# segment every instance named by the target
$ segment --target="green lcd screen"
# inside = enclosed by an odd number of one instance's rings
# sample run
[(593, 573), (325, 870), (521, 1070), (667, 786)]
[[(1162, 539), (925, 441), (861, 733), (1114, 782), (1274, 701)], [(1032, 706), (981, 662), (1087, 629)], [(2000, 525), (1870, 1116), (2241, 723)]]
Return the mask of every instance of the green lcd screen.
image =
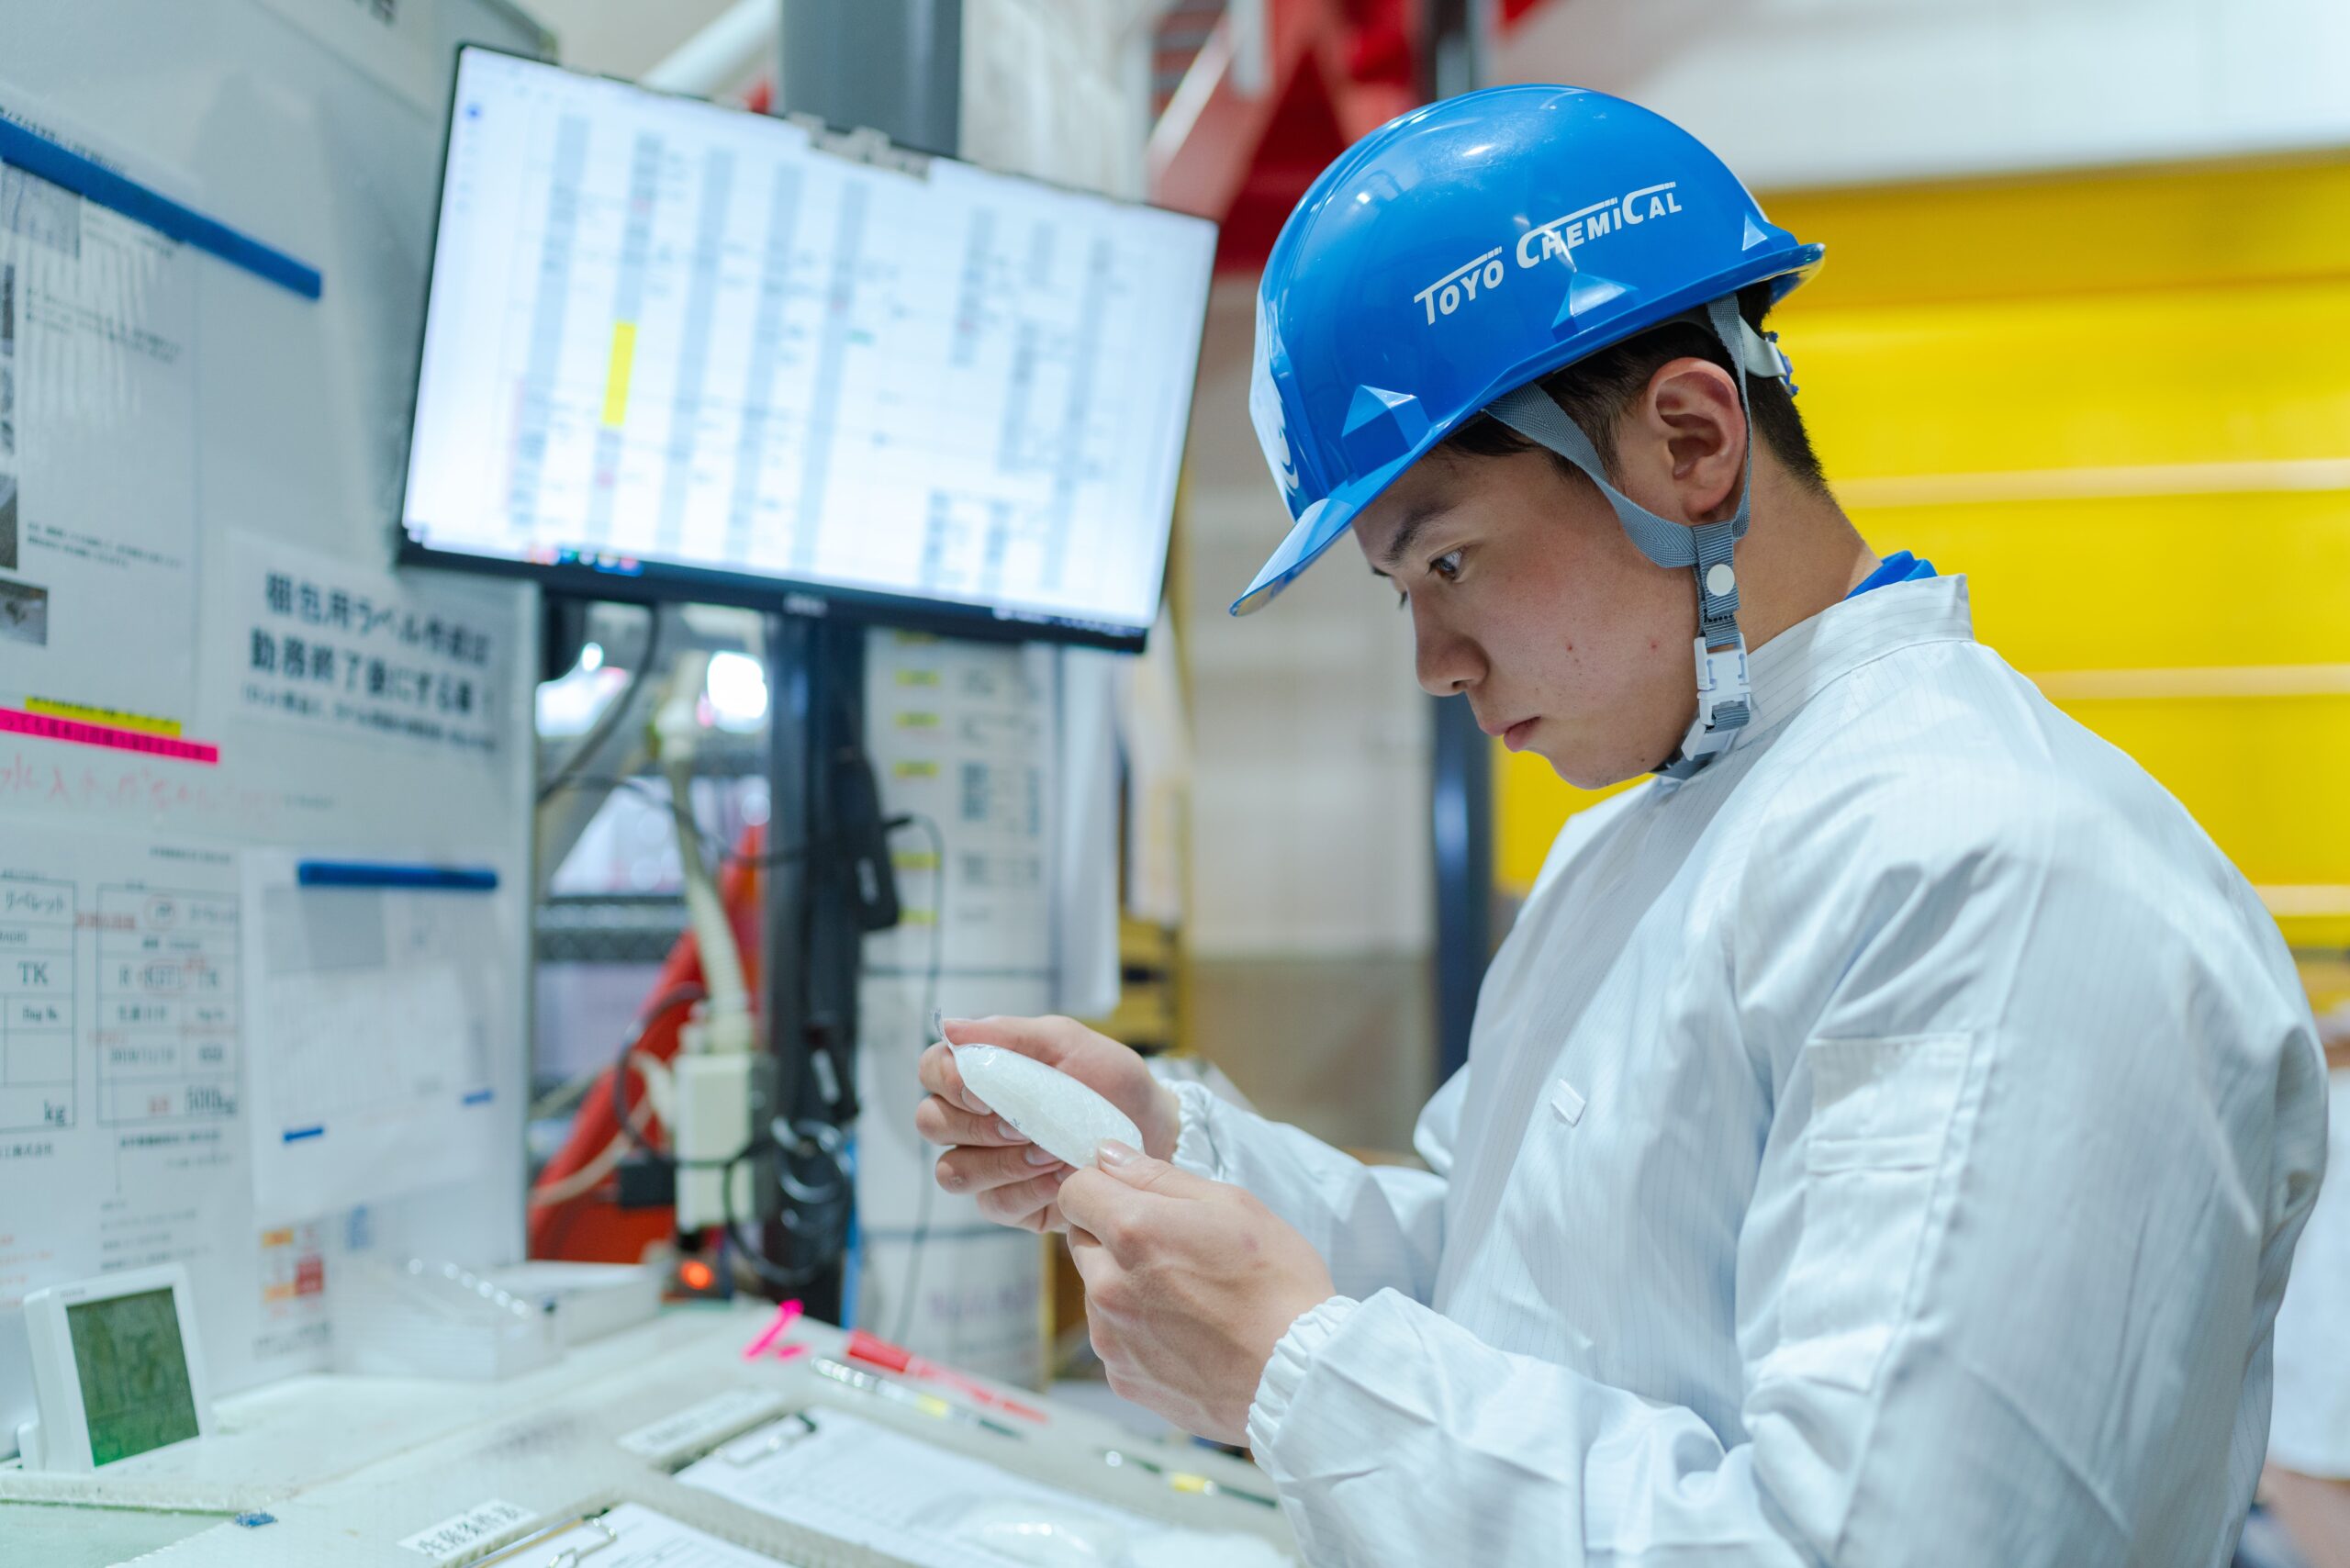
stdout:
[(198, 1436), (198, 1423), (173, 1290), (167, 1287), (67, 1307), (69, 1327), (95, 1464), (100, 1466)]

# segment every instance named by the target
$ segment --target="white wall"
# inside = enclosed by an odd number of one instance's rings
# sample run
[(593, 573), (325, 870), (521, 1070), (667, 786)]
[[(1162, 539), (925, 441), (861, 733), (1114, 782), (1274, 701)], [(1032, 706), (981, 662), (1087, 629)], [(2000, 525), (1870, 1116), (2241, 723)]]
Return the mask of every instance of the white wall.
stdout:
[(1506, 34), (1489, 55), (1491, 81), (1566, 80), (1625, 95), (1675, 118), (1721, 151), (1751, 186), (1788, 187), (2097, 165), (2350, 145), (2350, 5), (2342, 0), (1552, 0)]
[(727, 8), (732, 0), (519, 0), (525, 9), (557, 35), (559, 60), (579, 69), (632, 79), (639, 77)]
[(1187, 456), (1181, 548), (1196, 754), (1191, 845), (1193, 857), (1192, 950), (1202, 957), (1260, 958), (1427, 953), (1432, 929), (1428, 788), (1431, 705), (1414, 681), (1410, 626), (1345, 541), (1265, 610), (1241, 621), (1225, 612), (1288, 526), (1246, 413), (1254, 313), (1253, 281), (1225, 280), (1214, 291)]
[(1145, 140), (1150, 126), (1147, 20), (1157, 14), (1158, 0), (963, 0), (962, 156), (989, 166), (1131, 198), (1143, 196)]

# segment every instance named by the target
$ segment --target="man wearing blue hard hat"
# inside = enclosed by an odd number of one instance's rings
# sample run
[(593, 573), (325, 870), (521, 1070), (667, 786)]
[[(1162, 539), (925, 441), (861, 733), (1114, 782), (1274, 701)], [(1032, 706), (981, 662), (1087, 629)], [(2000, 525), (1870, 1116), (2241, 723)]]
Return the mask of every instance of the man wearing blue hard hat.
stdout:
[[(1189, 1087), (1160, 1085), (1128, 1049), (1064, 1020), (981, 1020), (947, 1033), (1026, 1050), (1092, 1084), (1134, 1116), (1147, 1144), (1072, 1173), (985, 1114), (940, 1047), (925, 1055), (919, 1130), (946, 1146), (939, 1179), (1006, 1223), (1069, 1228), (1112, 1385), (1197, 1433), (1251, 1444), (1315, 1563), (2207, 1565), (2227, 1562), (2259, 1471), (2269, 1411), (2269, 1330), (2323, 1162), (2322, 1058), (2292, 962), (2252, 890), (2165, 791), (1972, 638), (1965, 579), (1867, 550), (1821, 478), (1762, 315), (1820, 263), (1695, 140), (1636, 106), (1573, 88), (1516, 86), (1448, 99), (1382, 127), (1324, 173), (1283, 229), (1262, 280), (1252, 413), (1294, 526), (1234, 610), (1257, 610), (1348, 532), (1412, 615), (1420, 681), (1582, 787), (1656, 777), (1569, 822), (1483, 985), (1468, 1064), (1426, 1108), (1416, 1140), (1428, 1170), (1375, 1169)], [(2132, 612), (2082, 583), (2080, 614)]]

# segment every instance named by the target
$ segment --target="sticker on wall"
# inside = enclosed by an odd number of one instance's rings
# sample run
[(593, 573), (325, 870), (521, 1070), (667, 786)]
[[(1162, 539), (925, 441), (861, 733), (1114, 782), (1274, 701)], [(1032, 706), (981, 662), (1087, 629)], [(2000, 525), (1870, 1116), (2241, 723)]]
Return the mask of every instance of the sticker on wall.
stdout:
[(492, 756), (505, 741), (510, 612), (504, 589), (396, 576), (284, 543), (241, 533), (231, 537), (228, 611), (210, 633), (219, 712), (389, 745)]

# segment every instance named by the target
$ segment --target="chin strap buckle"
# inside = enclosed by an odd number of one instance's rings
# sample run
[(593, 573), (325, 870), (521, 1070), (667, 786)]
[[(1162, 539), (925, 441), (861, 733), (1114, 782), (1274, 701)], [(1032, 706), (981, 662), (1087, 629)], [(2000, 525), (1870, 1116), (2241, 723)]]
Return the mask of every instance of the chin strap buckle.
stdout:
[(1742, 634), (1720, 648), (1710, 647), (1703, 635), (1693, 640), (1697, 702), (1695, 718), (1675, 756), (1657, 771), (1667, 778), (1684, 779), (1695, 775), (1719, 754), (1729, 748), (1752, 714), (1746, 645)]

